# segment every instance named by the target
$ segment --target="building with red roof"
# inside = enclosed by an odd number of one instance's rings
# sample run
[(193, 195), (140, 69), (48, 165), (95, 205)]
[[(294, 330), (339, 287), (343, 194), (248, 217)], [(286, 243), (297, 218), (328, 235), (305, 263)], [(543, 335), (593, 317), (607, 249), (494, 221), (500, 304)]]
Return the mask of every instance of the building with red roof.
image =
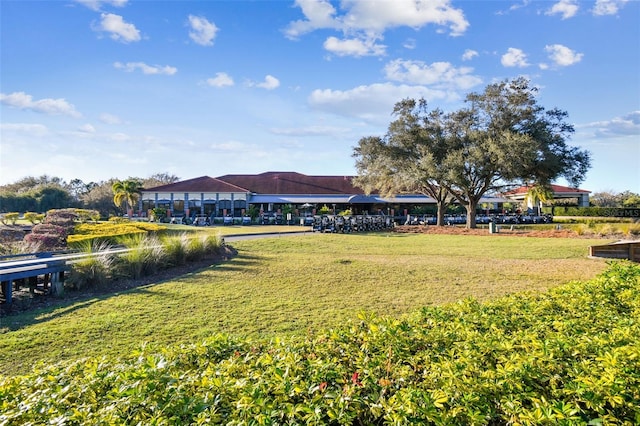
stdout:
[[(209, 217), (233, 216), (241, 218), (252, 205), (264, 212), (276, 212), (288, 205), (299, 211), (314, 212), (324, 206), (334, 211), (349, 209), (356, 213), (368, 213), (405, 214), (416, 206), (435, 205), (435, 199), (421, 194), (403, 194), (390, 197), (383, 197), (378, 194), (365, 194), (363, 190), (353, 184), (353, 176), (321, 176), (307, 175), (295, 172), (267, 172), (259, 174), (230, 174), (215, 178), (204, 176), (155, 187), (143, 189), (140, 201), (140, 212), (148, 212), (154, 208), (164, 208), (173, 216), (188, 216), (201, 215)], [(512, 202), (525, 203), (529, 186), (522, 186), (499, 196), (486, 196), (481, 199), (480, 204), (490, 205), (494, 209), (501, 209), (503, 203)], [(554, 199), (576, 198), (579, 206), (589, 206), (589, 191), (556, 185), (551, 185)]]

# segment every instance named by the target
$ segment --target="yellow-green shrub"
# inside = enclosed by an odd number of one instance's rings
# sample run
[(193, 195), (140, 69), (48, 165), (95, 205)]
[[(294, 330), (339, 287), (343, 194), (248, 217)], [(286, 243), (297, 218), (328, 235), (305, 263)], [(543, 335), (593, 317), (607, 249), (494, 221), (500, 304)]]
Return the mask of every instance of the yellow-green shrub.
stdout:
[(43, 221), (45, 217), (45, 214), (32, 212), (26, 212), (24, 215), (24, 219), (28, 221), (32, 224), (34, 224), (34, 225)]
[(14, 225), (16, 225), (15, 224), (19, 218), (19, 213), (15, 212), (9, 212), (11, 213), (7, 213), (0, 215), (0, 219), (1, 223), (7, 225), (7, 224)]
[(74, 229), (74, 233), (67, 238), (68, 244), (72, 245), (81, 242), (96, 239), (102, 241), (106, 241), (117, 244), (121, 238), (130, 235), (143, 235), (151, 233), (161, 233), (167, 229), (166, 226), (159, 225), (154, 223), (138, 222), (129, 221), (120, 223), (107, 222), (95, 223), (81, 223), (76, 225)]

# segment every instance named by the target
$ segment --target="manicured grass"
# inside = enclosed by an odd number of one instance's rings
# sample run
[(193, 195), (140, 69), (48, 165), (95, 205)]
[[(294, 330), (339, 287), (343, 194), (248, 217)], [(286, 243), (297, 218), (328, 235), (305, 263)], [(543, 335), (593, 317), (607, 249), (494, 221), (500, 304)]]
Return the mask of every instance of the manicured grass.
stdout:
[(399, 316), (424, 306), (445, 304), (469, 297), (485, 300), (520, 291), (541, 291), (569, 281), (590, 279), (605, 268), (606, 262), (586, 258), (588, 246), (604, 241), (581, 239), (549, 239), (494, 236), (394, 234), (346, 235), (320, 234), (233, 242), (240, 254), (232, 260), (170, 281), (108, 296), (100, 297), (59, 308), (0, 318), (0, 374), (11, 375), (26, 372), (37, 361), (49, 362), (104, 354), (124, 356), (144, 344), (162, 346), (195, 342), (218, 332), (261, 338), (282, 335), (303, 335), (311, 331), (337, 326), (345, 321), (355, 319), (360, 310)]

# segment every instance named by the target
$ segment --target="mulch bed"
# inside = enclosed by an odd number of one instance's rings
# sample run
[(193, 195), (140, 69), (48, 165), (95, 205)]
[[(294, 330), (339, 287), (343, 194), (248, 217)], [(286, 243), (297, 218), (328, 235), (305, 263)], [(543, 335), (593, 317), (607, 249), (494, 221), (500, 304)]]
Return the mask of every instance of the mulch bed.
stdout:
[[(515, 228), (512, 229), (510, 225), (501, 225), (498, 233), (490, 234), (488, 229), (468, 229), (463, 227), (453, 226), (442, 226), (402, 225), (394, 228), (394, 232), (401, 233), (441, 234), (450, 235), (459, 235), (506, 236), (532, 237), (545, 238), (583, 238), (587, 237), (591, 238), (598, 237), (593, 235), (584, 235), (582, 236), (575, 232), (567, 229), (539, 230), (519, 230)], [(607, 236), (607, 238), (617, 238), (613, 237)]]

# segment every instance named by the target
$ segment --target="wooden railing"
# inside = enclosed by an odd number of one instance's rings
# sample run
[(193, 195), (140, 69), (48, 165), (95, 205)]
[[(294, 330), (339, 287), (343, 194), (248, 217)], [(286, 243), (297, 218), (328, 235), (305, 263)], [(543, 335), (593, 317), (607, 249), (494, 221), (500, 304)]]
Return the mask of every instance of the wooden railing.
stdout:
[(42, 276), (45, 286), (50, 285), (50, 292), (54, 295), (60, 295), (63, 291), (64, 272), (70, 269), (71, 264), (84, 258), (98, 255), (123, 253), (130, 249), (110, 249), (110, 250), (97, 253), (51, 252), (34, 253), (0, 257), (0, 288), (7, 305), (11, 305), (13, 292), (16, 287), (16, 282), (26, 281), (29, 286), (35, 286), (38, 281), (38, 277)]

